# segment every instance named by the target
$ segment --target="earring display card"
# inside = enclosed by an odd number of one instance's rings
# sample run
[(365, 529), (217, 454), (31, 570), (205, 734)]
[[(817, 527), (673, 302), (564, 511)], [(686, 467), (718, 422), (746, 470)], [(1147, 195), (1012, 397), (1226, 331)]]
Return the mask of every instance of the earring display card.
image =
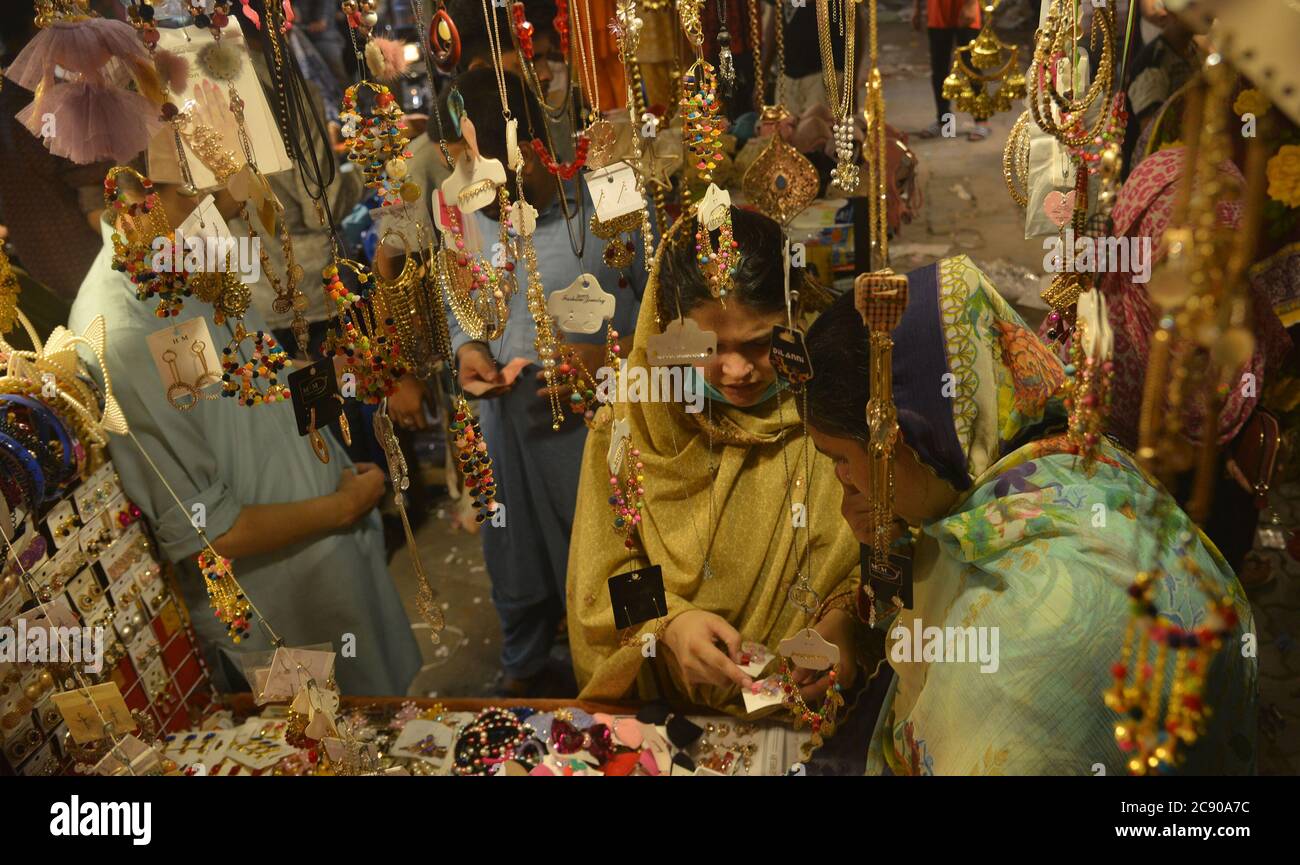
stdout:
[(711, 331), (703, 331), (693, 319), (679, 318), (668, 323), (661, 334), (647, 336), (646, 345), (648, 362), (653, 366), (676, 366), (703, 365), (717, 352), (717, 335)]
[(267, 668), (253, 670), (257, 688), (257, 696), (259, 705), (271, 700), (293, 699), (310, 677), (320, 689), (325, 687), (332, 674), (335, 658), (334, 651), (319, 651), (297, 648), (277, 648)]
[[(177, 234), (186, 238), (198, 238), (222, 241), (234, 241), (225, 220), (217, 209), (213, 195), (207, 195), (176, 230)], [(225, 270), (224, 266), (215, 267), (209, 266), (204, 268), (208, 270)], [(204, 259), (205, 265), (208, 259)]]
[(813, 378), (813, 370), (802, 331), (781, 325), (774, 325), (773, 330), (770, 357), (773, 367), (782, 378), (794, 385), (800, 385)]
[(602, 289), (596, 276), (584, 272), (565, 289), (552, 292), (546, 299), (547, 312), (555, 319), (561, 330), (567, 333), (593, 334), (599, 331), (606, 321), (613, 317), (615, 310), (615, 297)]
[[(218, 43), (205, 27), (159, 28), (160, 39), (156, 49), (169, 51), (188, 61), (188, 78), (182, 91), (172, 91), (171, 98), (179, 106), (198, 100), (197, 87), (204, 81), (212, 82), (220, 91), (223, 107), (229, 103), (227, 82), (215, 78), (212, 69), (220, 66), (219, 72), (234, 71), (233, 87), (244, 103), (245, 126), (258, 169), (267, 176), (294, 167), (284, 147), (272, 110), (250, 58), (240, 27), (232, 15)], [(148, 173), (155, 183), (183, 183), (177, 156), (174, 130), (165, 124), (151, 142), (148, 151)], [(184, 150), (197, 190), (212, 189), (219, 186), (212, 172), (185, 141)], [(226, 123), (223, 136), (237, 128), (227, 106), (220, 116)]]
[(73, 739), (79, 744), (86, 744), (102, 738), (105, 733), (104, 724), (109, 723), (113, 725), (114, 733), (119, 734), (136, 730), (138, 726), (126, 705), (118, 685), (114, 682), (106, 682), (86, 688), (54, 694), (52, 698), (64, 720)]
[(666, 615), (667, 605), (661, 567), (656, 565), (613, 576), (609, 579), (608, 584), (616, 627), (623, 630)]
[(186, 394), (178, 394), (171, 389), (179, 385), (178, 390), (186, 390), (186, 386), (201, 390), (221, 381), (221, 363), (205, 318), (198, 316), (175, 324), (170, 324), (149, 335), (146, 341), (165, 391), (177, 399), (183, 399)]
[(311, 411), (315, 409), (315, 429), (320, 430), (335, 422), (342, 412), (342, 402), (338, 399), (339, 391), (333, 360), (326, 358), (289, 374), (288, 379), (292, 404), (300, 435), (307, 435), (312, 422)]
[(877, 599), (887, 601), (896, 596), (901, 600), (905, 609), (912, 609), (913, 600), (912, 561), (910, 557), (894, 554), (888, 554), (888, 563), (883, 567), (872, 565), (872, 548), (867, 545), (860, 545), (860, 557), (861, 573), (869, 576)]
[(637, 187), (637, 177), (634, 169), (625, 162), (618, 162), (586, 174), (587, 187), (592, 199), (598, 220), (608, 222), (618, 218), (645, 208), (646, 202)]

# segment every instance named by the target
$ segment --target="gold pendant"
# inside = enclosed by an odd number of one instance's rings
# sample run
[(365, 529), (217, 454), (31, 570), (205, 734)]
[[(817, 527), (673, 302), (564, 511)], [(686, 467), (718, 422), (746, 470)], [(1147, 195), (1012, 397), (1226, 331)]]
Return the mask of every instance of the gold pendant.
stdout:
[(817, 171), (810, 161), (782, 139), (779, 133), (773, 133), (772, 139), (746, 171), (742, 183), (743, 191), (759, 211), (784, 226), (813, 202), (818, 194), (819, 182)]

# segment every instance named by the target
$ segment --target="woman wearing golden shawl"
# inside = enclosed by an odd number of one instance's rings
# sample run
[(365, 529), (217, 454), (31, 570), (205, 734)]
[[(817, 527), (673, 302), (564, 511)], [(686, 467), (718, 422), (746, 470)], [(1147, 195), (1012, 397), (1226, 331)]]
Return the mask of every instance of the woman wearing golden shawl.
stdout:
[[(824, 602), (855, 590), (859, 557), (858, 544), (838, 513), (839, 493), (830, 461), (816, 454), (800, 423), (793, 392), (782, 388), (768, 359), (773, 325), (786, 323), (781, 231), (777, 224), (760, 215), (733, 209), (731, 215), (739, 262), (723, 304), (714, 298), (696, 256), (696, 219), (686, 216), (669, 231), (654, 261), (627, 369), (647, 368), (647, 337), (681, 315), (717, 337), (717, 350), (702, 369), (687, 368), (707, 395), (703, 406), (668, 402), (617, 402), (598, 411), (586, 445), (568, 567), (568, 621), (575, 668), (583, 699), (652, 698), (741, 713), (738, 689), (753, 684), (739, 667), (742, 640), (761, 643), (771, 650), (812, 618), (786, 597), (799, 569)], [(661, 566), (667, 604), (662, 616), (621, 632), (616, 627), (607, 581), (612, 577), (652, 565)], [(626, 545), (611, 505), (611, 469), (607, 459), (614, 423), (630, 431), (629, 455), (641, 463), (642, 517)], [(855, 677), (852, 616), (833, 608), (816, 625), (822, 636), (841, 647), (840, 687), (848, 689)], [(802, 290), (806, 308), (815, 287), (795, 268), (789, 284)], [(825, 694), (828, 682), (825, 678), (804, 685), (807, 700)], [(652, 658), (642, 654), (649, 634), (658, 634)]]

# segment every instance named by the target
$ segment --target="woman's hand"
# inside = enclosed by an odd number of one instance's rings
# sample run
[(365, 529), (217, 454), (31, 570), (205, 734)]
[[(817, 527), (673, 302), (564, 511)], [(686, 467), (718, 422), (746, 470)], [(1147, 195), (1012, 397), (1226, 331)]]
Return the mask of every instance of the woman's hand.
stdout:
[[(858, 669), (854, 638), (854, 618), (842, 609), (831, 609), (813, 629), (829, 642), (835, 644), (840, 649), (840, 660), (838, 666), (837, 682), (845, 692), (855, 684)], [(792, 677), (804, 700), (808, 702), (821, 701), (830, 685), (829, 670), (816, 671), (795, 667)]]
[[(746, 689), (752, 685), (752, 680), (734, 661), (740, 656), (741, 636), (727, 621), (715, 614), (700, 610), (689, 610), (678, 615), (666, 628), (663, 639), (671, 650), (688, 683), (726, 686), (730, 682)], [(726, 645), (725, 652), (717, 646), (718, 641)]]

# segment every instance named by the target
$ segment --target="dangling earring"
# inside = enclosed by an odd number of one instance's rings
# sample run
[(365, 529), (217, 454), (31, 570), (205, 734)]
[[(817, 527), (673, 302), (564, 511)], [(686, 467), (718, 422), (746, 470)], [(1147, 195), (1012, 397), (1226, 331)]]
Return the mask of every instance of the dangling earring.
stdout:
[(316, 423), (316, 411), (314, 407), (310, 409), (310, 421), (308, 429), (308, 436), (311, 446), (317, 457), (322, 463), (327, 464), (330, 462), (330, 456), (326, 443), (322, 434), (317, 428)]
[(340, 403), (340, 412), (338, 418), (339, 430), (344, 443), (345, 447), (351, 447), (352, 441), (350, 426), (345, 410), (345, 401), (341, 394), (336, 394), (333, 394)]

